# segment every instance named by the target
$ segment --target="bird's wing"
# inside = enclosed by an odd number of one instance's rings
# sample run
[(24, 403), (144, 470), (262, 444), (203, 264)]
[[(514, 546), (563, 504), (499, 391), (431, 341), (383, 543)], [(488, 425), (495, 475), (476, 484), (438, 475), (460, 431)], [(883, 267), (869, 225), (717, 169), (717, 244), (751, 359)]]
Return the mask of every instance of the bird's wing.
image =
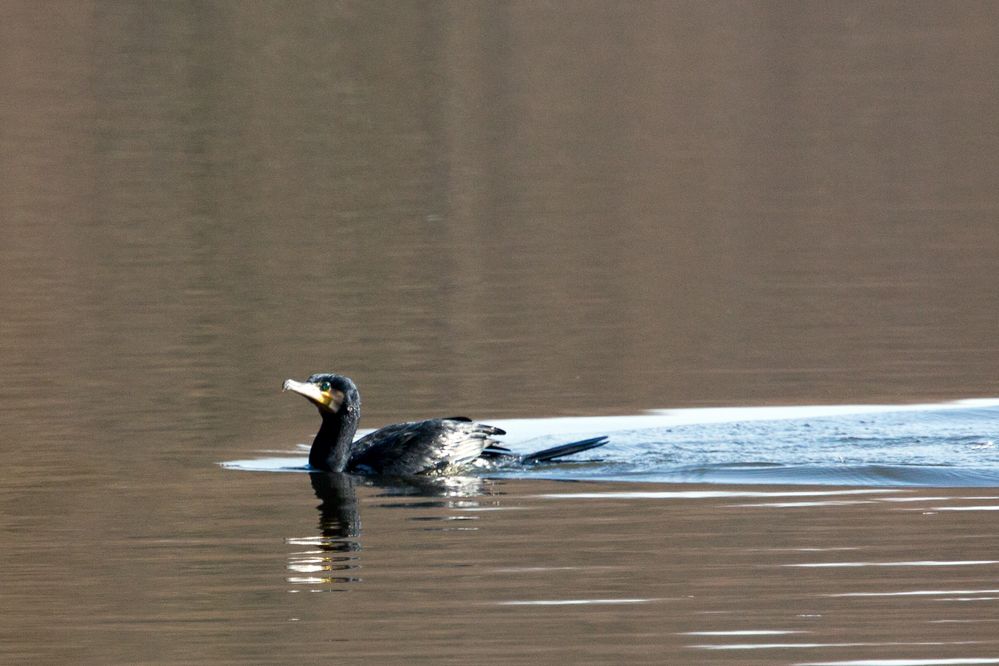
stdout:
[(452, 468), (461, 466), (478, 458), (485, 447), (496, 444), (490, 436), (504, 432), (498, 429), (473, 422), (447, 419), (433, 419), (424, 421), (397, 424), (377, 430), (354, 443), (348, 469), (388, 475), (406, 475), (442, 473)]

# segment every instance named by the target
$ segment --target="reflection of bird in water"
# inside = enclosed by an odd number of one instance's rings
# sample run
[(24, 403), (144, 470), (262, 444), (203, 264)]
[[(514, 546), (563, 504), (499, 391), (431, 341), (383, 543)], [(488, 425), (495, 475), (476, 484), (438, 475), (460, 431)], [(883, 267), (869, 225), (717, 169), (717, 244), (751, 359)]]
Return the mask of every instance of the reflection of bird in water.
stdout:
[(545, 462), (598, 447), (606, 443), (606, 437), (597, 437), (554, 447), (526, 455), (519, 455), (499, 445), (492, 436), (506, 434), (501, 429), (458, 417), (409, 422), (387, 426), (353, 441), (360, 418), (360, 395), (352, 380), (337, 374), (314, 374), (303, 383), (289, 379), (284, 382), (284, 389), (299, 393), (316, 405), (322, 417), (322, 424), (310, 449), (309, 464), (315, 470), (394, 476), (451, 474), (479, 458), (527, 464)]
[[(299, 546), (306, 546), (307, 550), (297, 550), (289, 554), (288, 569), (295, 573), (287, 578), (288, 582), (297, 585), (320, 586), (326, 590), (327, 586), (355, 583), (361, 580), (356, 574), (359, 567), (358, 557), (361, 546), (358, 539), (361, 529), (353, 478), (345, 474), (311, 473), (309, 479), (320, 501), (320, 536), (288, 538), (287, 542)], [(342, 591), (344, 588), (327, 588), (331, 591)]]
[[(478, 504), (473, 498), (490, 494), (487, 481), (478, 477), (434, 476), (415, 476), (392, 478), (368, 479), (337, 472), (310, 472), (307, 476), (319, 501), (319, 536), (289, 538), (288, 543), (309, 548), (290, 553), (288, 568), (295, 573), (287, 578), (289, 583), (310, 586), (315, 591), (346, 591), (345, 585), (361, 582), (361, 519), (357, 489), (359, 485), (371, 487), (377, 498), (407, 498), (400, 502), (389, 501), (378, 504), (385, 509), (423, 510), (429, 508), (453, 508), (458, 505)], [(422, 521), (433, 520), (449, 521), (457, 519), (453, 516), (441, 517), (419, 517), (409, 519)], [(410, 501), (415, 497), (422, 501)], [(441, 528), (446, 531), (457, 528)]]
[[(310, 472), (309, 476), (312, 487), (319, 501), (321, 542), (327, 550), (348, 551), (361, 550), (356, 538), (361, 534), (360, 512), (357, 494), (357, 484), (374, 485), (380, 492), (380, 496), (395, 497), (450, 498), (465, 498), (476, 497), (490, 493), (482, 478), (474, 477), (437, 477), (417, 476), (387, 479), (374, 483), (365, 483), (361, 478), (344, 473), (328, 472)], [(422, 504), (406, 503), (397, 506), (416, 507)]]
[(317, 497), (321, 502), (318, 508), (320, 512), (320, 528), (324, 543), (332, 543), (336, 540), (344, 540), (342, 550), (359, 550), (357, 542), (352, 540), (360, 535), (361, 529), (354, 478), (344, 473), (313, 472), (309, 474), (312, 487)]

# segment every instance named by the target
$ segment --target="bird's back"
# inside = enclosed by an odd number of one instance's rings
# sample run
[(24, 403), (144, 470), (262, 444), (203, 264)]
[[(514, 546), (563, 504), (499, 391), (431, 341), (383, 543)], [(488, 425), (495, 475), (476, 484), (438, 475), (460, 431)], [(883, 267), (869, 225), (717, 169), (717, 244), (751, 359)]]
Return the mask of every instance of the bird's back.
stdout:
[(494, 435), (506, 434), (501, 429), (460, 418), (450, 418), (401, 423), (385, 427), (369, 434), (352, 444), (347, 471), (395, 476), (448, 473), (477, 459), (486, 447), (495, 444)]

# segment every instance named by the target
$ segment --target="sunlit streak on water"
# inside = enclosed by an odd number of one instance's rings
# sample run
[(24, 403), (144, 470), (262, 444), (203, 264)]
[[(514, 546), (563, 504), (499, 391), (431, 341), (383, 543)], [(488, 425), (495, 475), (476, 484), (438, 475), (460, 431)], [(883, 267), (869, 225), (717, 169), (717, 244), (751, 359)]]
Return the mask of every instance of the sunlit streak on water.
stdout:
[(874, 500), (831, 500), (829, 501), (784, 502), (782, 503), (751, 503), (730, 505), (728, 506), (743, 507), (780, 508), (818, 507), (839, 506), (866, 504), (873, 504)]
[(714, 491), (665, 491), (631, 492), (579, 493), (563, 493), (540, 495), (536, 497), (551, 499), (696, 499), (770, 497), (803, 497), (869, 494), (903, 492), (898, 490), (876, 489), (857, 489), (855, 490), (804, 491)]
[(595, 605), (636, 604), (648, 603), (660, 600), (659, 599), (649, 598), (623, 598), (619, 599), (576, 599), (554, 600), (513, 600), (496, 602), (497, 605), (508, 606), (562, 606)]
[(780, 566), (807, 568), (833, 568), (872, 567), (938, 567), (961, 566), (969, 566), (999, 564), (999, 560), (957, 560), (953, 561), (911, 561), (889, 562), (839, 562), (817, 563), (805, 563), (785, 564)]
[(990, 664), (999, 664), (999, 658), (944, 658), (940, 659), (879, 659), (857, 660), (814, 662), (799, 663), (795, 666), (948, 666)]
[(948, 619), (928, 620), (927, 624), (970, 624), (993, 623), (999, 623), (999, 618), (988, 618), (984, 619)]
[(687, 647), (708, 650), (744, 650), (797, 649), (831, 648), (850, 647), (874, 647), (917, 646), (921, 647), (932, 646), (973, 645), (982, 643), (979, 641), (959, 641), (955, 642), (857, 642), (807, 643), (757, 643), (711, 644), (694, 644)]
[(753, 636), (776, 635), (785, 635), (811, 633), (797, 630), (737, 630), (733, 631), (696, 631), (682, 632), (681, 635), (700, 636)]
[(934, 596), (960, 594), (962, 595), (981, 594), (992, 594), (999, 593), (999, 589), (986, 589), (982, 590), (918, 590), (894, 592), (856, 592), (828, 594), (823, 596), (834, 597), (894, 597), (917, 596)]
[(285, 539), (286, 544), (309, 546), (322, 546), (328, 549), (331, 546), (336, 546), (345, 543), (357, 543), (348, 539), (337, 537), (315, 536), (309, 536), (305, 537), (290, 537)]

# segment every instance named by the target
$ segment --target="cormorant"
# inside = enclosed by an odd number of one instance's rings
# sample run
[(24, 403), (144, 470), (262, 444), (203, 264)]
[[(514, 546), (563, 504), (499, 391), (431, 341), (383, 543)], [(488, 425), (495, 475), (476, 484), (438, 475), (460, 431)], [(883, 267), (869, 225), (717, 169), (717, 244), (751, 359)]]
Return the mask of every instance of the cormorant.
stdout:
[(284, 382), (283, 388), (302, 395), (316, 405), (322, 417), (322, 425), (316, 435), (309, 454), (309, 465), (315, 470), (394, 476), (451, 474), (479, 458), (502, 459), (527, 464), (547, 461), (600, 446), (607, 442), (607, 437), (596, 437), (547, 449), (526, 455), (519, 455), (500, 445), (492, 436), (506, 434), (502, 429), (472, 421), (464, 416), (409, 422), (386, 426), (354, 441), (354, 437), (360, 418), (360, 395), (353, 381), (345, 376), (329, 373), (311, 375), (304, 383), (289, 379)]

